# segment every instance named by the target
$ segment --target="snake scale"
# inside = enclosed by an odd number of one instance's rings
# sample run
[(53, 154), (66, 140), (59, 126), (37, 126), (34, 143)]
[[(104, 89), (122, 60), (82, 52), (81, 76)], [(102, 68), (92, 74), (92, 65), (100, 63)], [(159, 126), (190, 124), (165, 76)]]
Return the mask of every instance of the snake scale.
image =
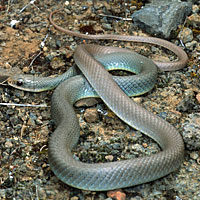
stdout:
[[(75, 61), (83, 75), (70, 75), (68, 79), (58, 85), (53, 94), (51, 104), (52, 117), (56, 124), (57, 128), (51, 136), (49, 144), (49, 158), (50, 166), (57, 177), (65, 183), (74, 187), (87, 190), (102, 191), (132, 186), (155, 180), (170, 173), (179, 167), (183, 160), (184, 154), (184, 144), (181, 136), (174, 127), (167, 122), (138, 105), (134, 102), (120, 89), (127, 86), (123, 86), (124, 80), (120, 83), (116, 83), (106, 69), (104, 69), (100, 63), (101, 59), (110, 54), (111, 61), (119, 59), (122, 63), (132, 58), (138, 73), (132, 82), (145, 87), (139, 90), (139, 94), (144, 93), (144, 88), (149, 86), (145, 77), (150, 77), (150, 82), (155, 82), (157, 67), (161, 70), (166, 71), (181, 69), (186, 65), (188, 58), (186, 53), (180, 48), (168, 41), (152, 37), (125, 36), (119, 35), (87, 35), (65, 29), (55, 24), (52, 18), (57, 11), (53, 11), (49, 17), (50, 23), (57, 29), (70, 35), (92, 40), (107, 39), (125, 41), (148, 43), (159, 45), (172, 51), (177, 55), (178, 61), (169, 63), (155, 62), (155, 64), (150, 60), (129, 50), (120, 48), (94, 45), (90, 44), (86, 45), (79, 45), (76, 50), (74, 56)], [(92, 96), (90, 91), (98, 94), (104, 102), (116, 115), (130, 126), (142, 132), (152, 138), (159, 144), (162, 149), (159, 153), (144, 157), (134, 159), (104, 163), (95, 163), (91, 164), (81, 162), (73, 158), (71, 151), (78, 141), (80, 133), (79, 124), (75, 113), (73, 109), (73, 105), (77, 100), (86, 96)], [(38, 82), (36, 78), (36, 83), (33, 90), (24, 87), (24, 83), (20, 82), (18, 86), (10, 84), (18, 88), (30, 91), (34, 91), (43, 82), (47, 81), (47, 85), (51, 84), (52, 79), (41, 79)], [(147, 70), (148, 74), (141, 72), (141, 66)], [(89, 84), (94, 89), (89, 89)], [(29, 83), (33, 84), (29, 78)], [(98, 58), (99, 54), (101, 58)]]

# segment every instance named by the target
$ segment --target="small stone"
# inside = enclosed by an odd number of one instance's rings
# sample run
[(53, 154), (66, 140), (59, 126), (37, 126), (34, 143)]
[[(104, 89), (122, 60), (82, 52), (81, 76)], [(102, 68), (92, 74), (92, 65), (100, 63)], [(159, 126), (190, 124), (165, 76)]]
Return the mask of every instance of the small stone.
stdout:
[[(195, 50), (198, 52), (200, 52), (200, 43), (197, 43)], [(200, 35), (199, 34), (199, 36), (200, 36)]]
[[(107, 200), (105, 194), (104, 193), (100, 193), (99, 195), (98, 193), (98, 199), (101, 200), (105, 200), (106, 199)], [(112, 200), (112, 199), (111, 198), (111, 200)]]
[(185, 144), (186, 149), (193, 150), (197, 150), (197, 152), (200, 148), (200, 117), (200, 113), (191, 113), (193, 114), (189, 114), (187, 119), (186, 120), (184, 124), (183, 122), (183, 130), (182, 134)]
[(51, 63), (50, 64), (53, 69), (57, 69), (60, 68), (65, 65), (64, 61), (60, 58), (58, 57), (54, 57), (51, 61)]
[(69, 1), (66, 1), (65, 4), (65, 6), (68, 6), (69, 5)]
[(93, 98), (84, 98), (86, 99), (82, 99), (76, 102), (75, 105), (77, 107), (88, 107), (96, 105), (99, 101), (97, 100), (99, 99)]
[(196, 96), (197, 101), (200, 103), (200, 94), (199, 92)]
[(5, 64), (6, 69), (11, 69), (12, 67), (7, 61)]
[(111, 146), (113, 146), (113, 150), (114, 149), (120, 150), (121, 148), (121, 144), (119, 143), (115, 143)]
[(195, 100), (194, 91), (191, 89), (187, 89), (189, 90), (185, 90), (183, 97), (183, 100), (178, 103), (177, 106), (177, 111), (181, 112), (179, 111), (181, 111), (185, 112), (189, 110), (192, 110), (195, 105)]
[(196, 12), (195, 14), (192, 14), (192, 15), (188, 17), (187, 21), (191, 27), (192, 26), (194, 28), (198, 28), (200, 25), (200, 14), (199, 16)]
[(190, 152), (190, 157), (195, 160), (197, 160), (199, 157), (198, 153), (194, 152), (192, 152), (191, 154)]
[(194, 13), (198, 13), (199, 11), (199, 7), (197, 5), (193, 5), (192, 8), (192, 12)]
[(12, 142), (11, 141), (7, 141), (6, 143), (5, 141), (5, 147), (8, 148), (12, 148), (13, 146)]
[(193, 34), (192, 30), (188, 28), (185, 28), (179, 33), (178, 38), (180, 39), (184, 42), (183, 43), (191, 42), (193, 39)]
[(148, 144), (146, 143), (144, 143), (142, 144), (144, 148), (147, 148), (148, 146)]
[(104, 128), (100, 127), (98, 130), (100, 135), (103, 135), (105, 131), (104, 132)]
[(71, 51), (66, 51), (62, 53), (66, 56), (67, 60), (68, 59), (73, 57), (73, 52)]
[(57, 48), (59, 48), (63, 45), (61, 45), (61, 41), (60, 40), (56, 40), (56, 44)]
[(26, 73), (30, 72), (30, 71), (29, 67), (24, 67), (22, 71)]
[(30, 117), (27, 123), (28, 124), (26, 125), (35, 126), (35, 120), (31, 118)]
[(106, 30), (113, 30), (112, 26), (111, 25), (106, 23), (102, 23), (102, 27)]
[(2, 199), (6, 199), (6, 192), (7, 194), (6, 189), (0, 189), (0, 196)]
[[(87, 123), (84, 121), (80, 119), (82, 118), (79, 118), (79, 123), (81, 128), (83, 129), (87, 128)], [(80, 134), (84, 134), (84, 131), (83, 133), (81, 132)]]
[(113, 161), (114, 157), (112, 155), (108, 155), (104, 157), (106, 158), (105, 159), (109, 161)]
[(36, 119), (36, 124), (38, 125), (42, 125), (43, 124), (42, 120), (38, 119)]
[(134, 97), (132, 98), (136, 103), (141, 104), (143, 100), (141, 97)]
[(69, 9), (65, 9), (65, 13), (69, 15), (72, 13)]
[(15, 29), (18, 29), (20, 25), (20, 21), (16, 20), (13, 20), (10, 22), (10, 26)]
[(43, 52), (44, 50), (46, 52), (48, 49), (45, 45), (43, 48)]
[(98, 110), (97, 112), (96, 108), (89, 108), (85, 110), (84, 117), (86, 121), (87, 122), (91, 123), (96, 122), (99, 120)]
[(139, 196), (134, 196), (136, 197), (131, 197), (131, 199), (129, 200), (141, 200), (143, 199)]
[(138, 151), (142, 152), (143, 150), (143, 146), (139, 144), (133, 144), (132, 146), (132, 150), (137, 151)]
[(129, 10), (130, 8), (130, 11), (134, 11), (138, 9), (137, 8), (136, 6), (130, 6)]
[(126, 194), (120, 190), (114, 190), (112, 191), (108, 191), (107, 194), (108, 197), (118, 200), (125, 200), (126, 198)]
[(79, 197), (75, 196), (73, 198), (72, 196), (70, 200), (79, 200)]
[(197, 43), (196, 41), (191, 41), (193, 42), (189, 42), (185, 44), (185, 45), (187, 49), (192, 51), (195, 47), (196, 47)]

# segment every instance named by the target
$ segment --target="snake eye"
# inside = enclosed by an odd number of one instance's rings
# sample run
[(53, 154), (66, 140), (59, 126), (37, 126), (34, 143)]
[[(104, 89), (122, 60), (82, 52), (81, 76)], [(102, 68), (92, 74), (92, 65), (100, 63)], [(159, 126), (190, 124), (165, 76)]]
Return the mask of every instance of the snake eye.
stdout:
[(17, 86), (22, 86), (24, 82), (23, 79), (18, 79), (16, 83)]

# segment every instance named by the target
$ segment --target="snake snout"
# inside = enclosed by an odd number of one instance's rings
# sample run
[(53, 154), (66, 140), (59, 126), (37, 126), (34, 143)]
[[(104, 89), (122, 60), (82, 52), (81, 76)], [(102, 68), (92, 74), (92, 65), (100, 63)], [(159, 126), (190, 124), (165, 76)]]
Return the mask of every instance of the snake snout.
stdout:
[(37, 92), (35, 91), (34, 82), (34, 77), (30, 75), (17, 75), (9, 77), (7, 81), (9, 85), (17, 89), (23, 90), (26, 91), (32, 91)]

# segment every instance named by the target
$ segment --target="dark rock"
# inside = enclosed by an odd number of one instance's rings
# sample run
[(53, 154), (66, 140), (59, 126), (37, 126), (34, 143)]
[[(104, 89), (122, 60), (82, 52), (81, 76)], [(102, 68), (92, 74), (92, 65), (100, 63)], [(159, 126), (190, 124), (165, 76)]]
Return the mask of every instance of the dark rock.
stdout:
[(183, 22), (186, 16), (190, 14), (192, 10), (192, 6), (191, 2), (181, 2), (177, 0), (168, 1), (162, 0), (158, 1), (152, 1), (152, 3), (148, 4), (143, 8), (138, 11), (134, 12), (132, 16), (134, 24), (136, 25), (148, 33), (158, 35), (165, 38), (169, 38), (171, 35), (172, 31), (177, 29), (177, 26)]
[(189, 91), (185, 91), (183, 100), (177, 105), (177, 110), (180, 112), (184, 112), (193, 110), (195, 108), (196, 102), (195, 96), (193, 91), (191, 90), (187, 90)]
[(193, 113), (195, 114), (190, 114), (187, 119), (183, 125), (184, 128), (183, 129), (182, 135), (185, 143), (186, 148), (190, 150), (200, 150), (200, 117), (200, 113)]

